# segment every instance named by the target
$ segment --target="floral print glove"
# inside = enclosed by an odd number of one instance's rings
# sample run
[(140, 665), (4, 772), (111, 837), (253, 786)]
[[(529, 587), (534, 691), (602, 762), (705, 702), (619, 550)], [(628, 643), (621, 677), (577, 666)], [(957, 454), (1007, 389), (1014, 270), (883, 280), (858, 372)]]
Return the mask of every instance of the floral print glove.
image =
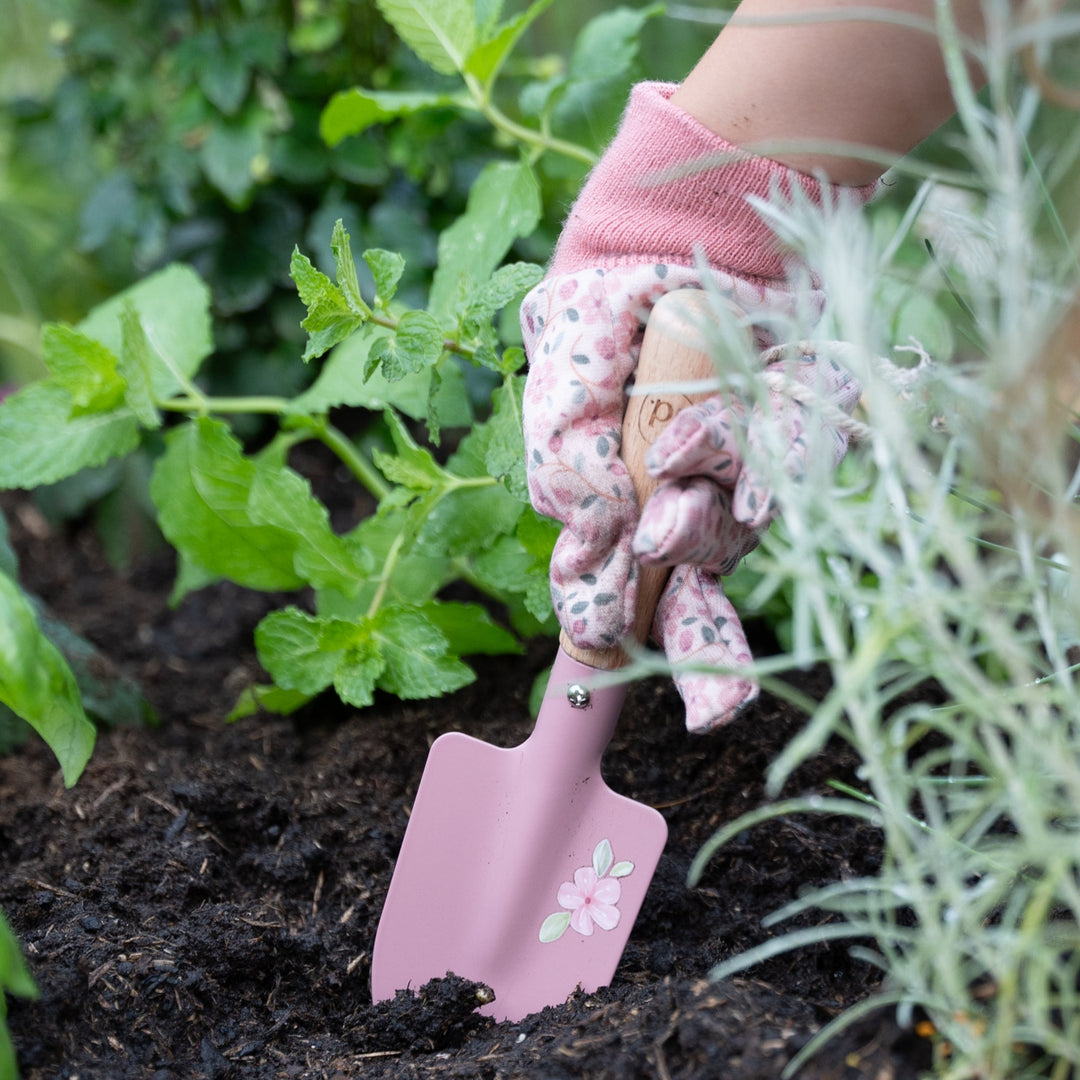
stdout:
[[(569, 216), (546, 279), (525, 297), (520, 315), (530, 365), (524, 402), (527, 467), (531, 499), (536, 510), (565, 524), (552, 557), (551, 585), (556, 614), (571, 640), (581, 648), (602, 649), (619, 643), (633, 627), (638, 562), (674, 567), (654, 617), (653, 635), (672, 662), (737, 669), (752, 660), (741, 624), (718, 579), (734, 569), (778, 510), (771, 491), (743, 465), (741, 447), (762, 444), (771, 418), (721, 394), (680, 414), (654, 444), (647, 459), (648, 471), (663, 482), (642, 512), (619, 452), (626, 386), (634, 371), (648, 314), (657, 298), (674, 289), (708, 286), (726, 297), (756, 326), (759, 345), (773, 344), (765, 327), (772, 317), (793, 312), (797, 297), (786, 281), (789, 258), (745, 197), (789, 194), (796, 185), (817, 201), (827, 196), (817, 181), (774, 162), (740, 152), (669, 101), (674, 85), (645, 82), (634, 88), (618, 134), (591, 175)], [(718, 675), (684, 672), (676, 676), (690, 731), (706, 731), (724, 722), (757, 696), (757, 686), (738, 672)], [(773, 364), (848, 412), (860, 396), (857, 382), (839, 366), (806, 355), (796, 366)], [(810, 411), (778, 391), (768, 396), (789, 447), (783, 464), (792, 474), (804, 467), (807, 448), (820, 443), (803, 429)], [(843, 458), (848, 438), (830, 430), (834, 462)], [(798, 297), (821, 308), (821, 295)], [(865, 199), (872, 189), (843, 189)]]

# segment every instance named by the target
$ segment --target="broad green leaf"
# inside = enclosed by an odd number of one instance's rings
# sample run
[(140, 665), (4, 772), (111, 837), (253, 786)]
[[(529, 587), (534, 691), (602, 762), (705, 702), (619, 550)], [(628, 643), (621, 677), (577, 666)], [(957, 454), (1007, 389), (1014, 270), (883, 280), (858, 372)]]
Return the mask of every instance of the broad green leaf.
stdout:
[(380, 249), (369, 249), (363, 253), (363, 258), (371, 270), (375, 283), (377, 304), (385, 309), (396, 292), (397, 284), (401, 277), (405, 266), (405, 260), (400, 254)]
[(95, 308), (77, 327), (82, 333), (102, 343), (117, 357), (123, 352), (123, 314), (128, 304), (134, 305), (151, 352), (152, 384), (155, 397), (164, 399), (180, 391), (212, 350), (209, 289), (197, 273), (187, 265), (172, 264), (146, 278)]
[(465, 66), (465, 71), (487, 85), (495, 78), (522, 35), (537, 17), (550, 7), (553, 0), (536, 0), (525, 11), (503, 23), (493, 34), (475, 48), (469, 56)]
[(18, 557), (11, 545), (8, 525), (2, 511), (0, 511), (0, 572), (16, 579), (18, 575)]
[(284, 535), (293, 534), (295, 541), (294, 566), (299, 577), (319, 588), (334, 588), (348, 595), (355, 592), (372, 568), (372, 559), (355, 545), (351, 545), (331, 530), (327, 508), (312, 494), (309, 482), (277, 460), (260, 459), (256, 464), (248, 501), (252, 520), (278, 531)]
[(503, 482), (512, 495), (524, 503), (528, 500), (522, 420), (522, 395), (524, 391), (525, 376), (509, 376), (493, 393), (493, 414), (486, 424), (489, 434), (485, 450), (485, 466), (489, 474)]
[(441, 74), (452, 74), (463, 70), (466, 59), (474, 47), (476, 35), (476, 18), (473, 0), (376, 0), (378, 8), (400, 37), (425, 63)]
[(459, 659), (448, 654), (448, 642), (442, 633), (418, 611), (399, 607), (387, 607), (380, 610), (372, 621), (372, 631), (378, 642), (386, 667), (379, 680), (381, 687), (401, 698), (408, 699), (425, 698), (451, 692), (473, 682), (476, 674)]
[[(37, 999), (39, 992), (22, 955), (16, 936), (2, 911), (0, 911), (0, 998), (5, 993), (28, 999)], [(15, 1076), (14, 1067), (9, 1073), (0, 1075)]]
[(345, 339), (364, 322), (364, 312), (355, 310), (345, 292), (314, 266), (309, 259), (296, 248), (293, 253), (290, 265), (290, 274), (309, 313), (300, 325), (308, 332), (309, 338), (303, 356), (305, 361), (321, 356), (329, 349)]
[(234, 207), (242, 207), (248, 199), (256, 183), (255, 161), (265, 153), (265, 139), (263, 133), (256, 124), (249, 122), (227, 122), (223, 120), (211, 125), (199, 148), (199, 159), (206, 178), (219, 190)]
[(83, 708), (74, 676), (60, 652), (42, 633), (32, 606), (12, 579), (0, 574), (0, 700), (35, 729), (52, 749), (60, 764), (66, 786), (71, 787), (83, 770), (92, 752), (96, 733)]
[(320, 117), (320, 133), (327, 145), (334, 146), (349, 136), (360, 134), (372, 125), (383, 124), (417, 112), (462, 106), (464, 102), (459, 96), (442, 93), (403, 91), (380, 91), (354, 88), (336, 93), (330, 100)]
[(124, 396), (124, 381), (117, 371), (117, 357), (104, 345), (71, 327), (55, 324), (47, 324), (42, 331), (42, 355), (49, 372), (49, 381), (65, 390), (70, 397), (73, 415), (108, 411), (120, 404)]
[(531, 234), (538, 225), (542, 210), (538, 182), (529, 164), (498, 161), (486, 165), (470, 190), (465, 213), (441, 234), (438, 243), (438, 266), (433, 279), (429, 309), (437, 318), (456, 321), (456, 313), (478, 287), (487, 282), (517, 239)]
[(661, 3), (639, 8), (619, 7), (596, 16), (582, 29), (575, 41), (569, 67), (570, 79), (584, 81), (599, 81), (617, 79), (627, 74), (639, 51), (641, 31), (648, 20), (662, 14), (665, 9)]
[(56, 482), (87, 467), (99, 465), (114, 457), (128, 454), (139, 445), (139, 424), (128, 410), (71, 416), (71, 398), (62, 388), (47, 381), (29, 385), (6, 399), (0, 407), (0, 488), (31, 488)]
[(523, 652), (524, 648), (513, 635), (495, 622), (485, 608), (477, 604), (453, 602), (431, 601), (420, 609), (425, 618), (438, 628), (447, 639), (450, 650), (461, 656), (474, 654), (497, 655)]
[(423, 550), (455, 556), (470, 554), (489, 548), (502, 534), (512, 533), (524, 506), (499, 483), (490, 483), (483, 486), (453, 489), (439, 499), (432, 510), (417, 540), (417, 546)]
[(426, 311), (412, 310), (402, 313), (393, 336), (380, 339), (371, 347), (366, 371), (380, 370), (384, 377), (392, 382), (405, 376), (433, 366), (440, 358), (444, 350), (445, 339), (436, 319)]
[(265, 524), (251, 515), (249, 499), (257, 467), (243, 455), (239, 443), (224, 424), (204, 417), (172, 429), (166, 437), (166, 451), (155, 466), (150, 488), (163, 532), (173, 546), (188, 554), (197, 566), (247, 587), (272, 591), (297, 589), (306, 584), (293, 565), (297, 542), (296, 533)]
[(142, 426), (152, 430), (161, 426), (161, 418), (153, 398), (152, 375), (152, 353), (136, 309), (129, 303), (121, 314), (122, 346), (119, 358), (119, 369), (126, 385), (125, 402)]
[(348, 628), (348, 624), (310, 615), (293, 606), (269, 613), (255, 628), (255, 643), (260, 662), (280, 688), (313, 696), (332, 685), (336, 670), (345, 653), (345, 643), (329, 642), (336, 632)]
[(443, 358), (438, 367), (441, 378), (434, 401), (430, 399), (430, 387), (433, 368), (428, 368), (391, 382), (377, 369), (365, 377), (370, 348), (376, 338), (385, 337), (390, 331), (370, 322), (332, 350), (315, 382), (303, 393), (292, 400), (289, 410), (305, 414), (321, 414), (340, 406), (362, 407), (376, 412), (391, 406), (414, 420), (425, 420), (430, 408), (436, 409), (445, 426), (469, 426), (472, 421), (472, 412), (461, 366), (450, 357)]

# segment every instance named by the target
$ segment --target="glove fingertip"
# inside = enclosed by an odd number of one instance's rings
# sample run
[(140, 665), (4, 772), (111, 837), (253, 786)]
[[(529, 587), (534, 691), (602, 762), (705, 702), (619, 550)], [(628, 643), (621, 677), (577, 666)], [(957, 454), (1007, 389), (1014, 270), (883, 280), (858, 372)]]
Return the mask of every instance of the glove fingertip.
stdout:
[(691, 734), (706, 734), (728, 724), (758, 698), (761, 688), (751, 680), (729, 677), (698, 677), (684, 680), (677, 684), (686, 708), (686, 729)]

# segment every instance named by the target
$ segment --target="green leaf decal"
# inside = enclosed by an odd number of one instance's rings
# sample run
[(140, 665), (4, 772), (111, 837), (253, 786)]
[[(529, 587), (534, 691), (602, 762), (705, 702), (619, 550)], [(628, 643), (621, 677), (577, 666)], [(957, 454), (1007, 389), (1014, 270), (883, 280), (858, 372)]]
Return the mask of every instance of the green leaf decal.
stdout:
[(0, 574), (0, 700), (35, 729), (52, 749), (60, 763), (66, 787), (73, 785), (89, 759), (96, 737), (95, 728), (85, 715), (75, 678), (59, 650), (41, 632), (33, 608), (16, 584), (6, 575)]
[(476, 20), (473, 0), (375, 0), (379, 9), (401, 38), (425, 63), (441, 74), (452, 74), (463, 70), (466, 59), (474, 47), (476, 36)]
[(624, 860), (617, 863), (610, 870), (609, 875), (614, 878), (620, 878), (628, 876), (634, 871), (634, 862)]
[(571, 914), (568, 910), (551, 914), (544, 920), (539, 933), (539, 939), (541, 943), (551, 943), (561, 938), (569, 927)]
[(609, 840), (605, 838), (599, 842), (594, 850), (592, 862), (593, 862), (593, 867), (598, 877), (602, 877), (606, 876), (613, 863), (613, 852)]

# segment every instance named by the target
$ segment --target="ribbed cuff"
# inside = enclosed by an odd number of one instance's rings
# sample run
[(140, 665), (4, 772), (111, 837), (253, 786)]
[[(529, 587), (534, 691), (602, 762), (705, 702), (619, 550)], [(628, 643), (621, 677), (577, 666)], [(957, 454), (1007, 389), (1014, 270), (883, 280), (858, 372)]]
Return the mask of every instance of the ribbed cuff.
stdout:
[[(694, 265), (700, 251), (711, 266), (745, 277), (774, 280), (787, 276), (796, 260), (747, 201), (747, 195), (790, 197), (797, 186), (818, 206), (826, 192), (819, 181), (770, 159), (755, 156), (732, 145), (669, 100), (677, 84), (651, 82), (635, 85), (617, 134), (588, 179), (568, 217), (549, 272), (557, 276), (586, 268), (618, 266), (644, 262)], [(832, 190), (860, 202), (870, 198), (875, 186)]]

